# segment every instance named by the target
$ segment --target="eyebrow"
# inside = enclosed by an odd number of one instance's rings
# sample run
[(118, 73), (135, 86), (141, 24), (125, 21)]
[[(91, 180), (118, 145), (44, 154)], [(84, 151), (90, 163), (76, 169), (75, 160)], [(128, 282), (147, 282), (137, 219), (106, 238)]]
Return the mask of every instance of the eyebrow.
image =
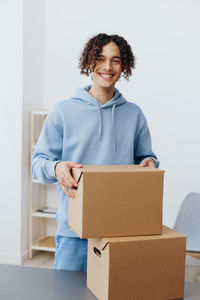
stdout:
[[(119, 56), (114, 56), (111, 58), (117, 58), (121, 60), (121, 57)], [(106, 56), (99, 54), (101, 55), (96, 56), (99, 57), (104, 57)]]

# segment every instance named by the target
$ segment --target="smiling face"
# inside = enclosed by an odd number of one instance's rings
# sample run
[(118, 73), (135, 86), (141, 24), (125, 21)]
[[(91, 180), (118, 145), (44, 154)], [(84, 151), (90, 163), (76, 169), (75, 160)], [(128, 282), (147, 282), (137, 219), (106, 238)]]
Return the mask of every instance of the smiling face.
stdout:
[(102, 51), (99, 55), (96, 60), (96, 65), (93, 72), (92, 73), (92, 77), (93, 81), (92, 86), (96, 88), (113, 89), (114, 89), (115, 84), (118, 80), (120, 77), (122, 70), (122, 65), (120, 51), (118, 46), (113, 42), (109, 42), (109, 43), (102, 47)]

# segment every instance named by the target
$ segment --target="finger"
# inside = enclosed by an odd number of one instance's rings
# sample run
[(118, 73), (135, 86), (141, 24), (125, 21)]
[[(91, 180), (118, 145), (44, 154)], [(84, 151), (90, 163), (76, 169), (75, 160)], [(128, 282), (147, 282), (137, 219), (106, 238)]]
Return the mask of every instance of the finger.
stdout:
[(68, 194), (67, 188), (63, 185), (60, 185), (62, 190), (65, 194)]
[(71, 198), (75, 198), (74, 193), (73, 195), (70, 191), (69, 193), (69, 190), (67, 190), (66, 193), (68, 196), (69, 197)]
[(63, 173), (61, 178), (60, 181), (61, 184), (71, 188), (77, 187), (77, 183), (72, 176), (70, 172), (70, 170), (67, 166), (67, 168)]
[(61, 187), (63, 191), (68, 197), (72, 198), (76, 197), (69, 191), (67, 186), (61, 185)]
[(70, 178), (68, 174), (64, 175), (66, 176), (62, 176), (61, 180), (59, 181), (61, 185), (67, 187), (65, 188), (69, 187), (72, 188), (76, 187), (77, 183), (73, 180), (73, 177), (71, 181)]
[[(70, 183), (70, 186), (71, 188), (79, 186), (77, 184), (77, 182), (73, 177), (71, 173), (71, 170), (69, 166), (68, 165), (67, 177), (68, 175), (67, 179)], [(82, 165), (79, 165), (76, 163), (78, 166), (82, 167)]]
[(72, 190), (75, 186), (76, 188), (77, 183), (73, 180), (73, 177), (72, 180), (74, 181), (70, 181), (68, 174), (64, 179), (65, 180), (63, 180), (59, 183), (66, 188), (71, 188)]
[(71, 175), (70, 172), (68, 175), (67, 173), (66, 184), (69, 188), (73, 188), (78, 186), (76, 181), (75, 180)]

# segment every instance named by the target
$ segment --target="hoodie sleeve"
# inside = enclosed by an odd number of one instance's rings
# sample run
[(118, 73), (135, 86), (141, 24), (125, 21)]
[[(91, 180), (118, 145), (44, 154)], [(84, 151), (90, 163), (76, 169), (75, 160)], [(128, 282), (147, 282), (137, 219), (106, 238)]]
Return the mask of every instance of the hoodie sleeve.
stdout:
[(55, 107), (46, 119), (35, 149), (32, 159), (32, 167), (31, 172), (33, 177), (38, 179), (42, 183), (47, 184), (56, 182), (57, 180), (54, 169), (56, 164), (61, 161), (62, 149), (62, 141), (63, 131), (61, 123), (61, 119)]
[(151, 138), (149, 130), (146, 119), (143, 114), (143, 121), (142, 125), (139, 129), (136, 135), (135, 143), (134, 160), (136, 164), (140, 164), (145, 158), (149, 158), (153, 159), (157, 169), (159, 166), (159, 161), (158, 161), (156, 156), (153, 152), (151, 148)]

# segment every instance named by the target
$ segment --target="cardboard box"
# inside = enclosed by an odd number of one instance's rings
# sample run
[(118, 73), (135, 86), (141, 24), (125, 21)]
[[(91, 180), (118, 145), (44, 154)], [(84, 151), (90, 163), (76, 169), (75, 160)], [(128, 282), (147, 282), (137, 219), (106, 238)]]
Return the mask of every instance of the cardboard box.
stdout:
[(72, 168), (72, 176), (78, 181), (78, 186), (77, 190), (72, 190), (76, 198), (69, 198), (68, 205), (68, 222), (71, 229), (81, 238), (105, 237), (141, 235), (161, 234), (162, 226), (163, 179), (164, 171), (154, 168), (145, 167), (130, 165), (84, 165), (83, 168)]
[(180, 299), (184, 298), (185, 255), (186, 237), (182, 234), (176, 232), (166, 227), (163, 227), (163, 235), (117, 238), (89, 239), (88, 242), (87, 286), (99, 300), (159, 300)]

